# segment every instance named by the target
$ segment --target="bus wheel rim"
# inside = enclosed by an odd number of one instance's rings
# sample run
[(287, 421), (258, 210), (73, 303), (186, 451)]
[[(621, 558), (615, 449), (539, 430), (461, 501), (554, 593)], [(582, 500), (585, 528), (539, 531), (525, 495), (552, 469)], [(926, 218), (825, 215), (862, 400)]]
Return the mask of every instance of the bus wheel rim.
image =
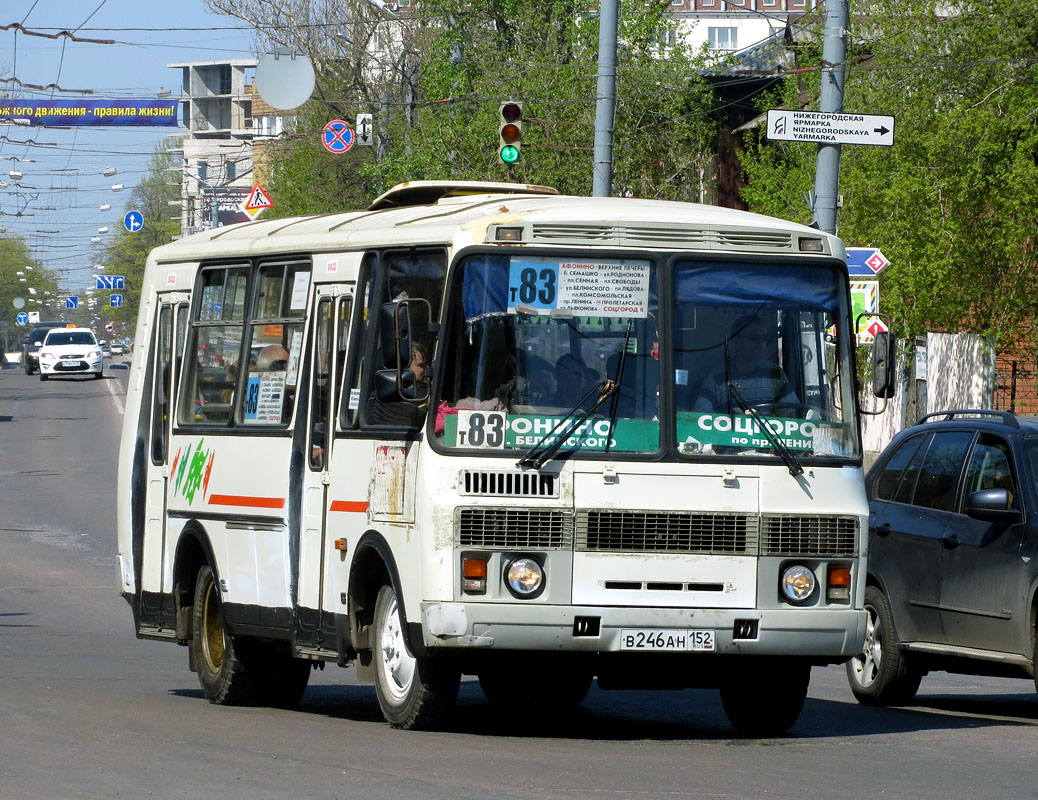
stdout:
[(408, 695), (414, 675), (417, 660), (406, 649), (397, 600), (394, 598), (386, 607), (379, 646), (381, 650), (380, 666), (385, 679), (386, 688), (395, 700), (402, 700)]
[(206, 594), (203, 606), (203, 613), (202, 650), (206, 666), (211, 673), (218, 673), (223, 666), (225, 648), (224, 633), (214, 587), (210, 586)]

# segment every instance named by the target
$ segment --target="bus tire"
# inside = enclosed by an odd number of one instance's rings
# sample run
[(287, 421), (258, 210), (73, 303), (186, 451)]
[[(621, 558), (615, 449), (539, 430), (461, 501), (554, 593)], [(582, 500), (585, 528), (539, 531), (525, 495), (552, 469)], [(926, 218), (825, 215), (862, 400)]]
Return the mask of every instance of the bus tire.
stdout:
[(810, 663), (795, 659), (762, 660), (763, 674), (761, 668), (754, 670), (738, 670), (732, 681), (721, 687), (720, 694), (725, 713), (731, 723), (741, 735), (757, 737), (777, 736), (786, 732), (799, 718), (807, 693), (810, 677)]
[(203, 565), (199, 571), (195, 589), (192, 619), (191, 657), (205, 696), (211, 703), (223, 705), (243, 705), (253, 703), (257, 696), (257, 681), (258, 675), (251, 641), (230, 636), (223, 621), (219, 592), (211, 566)]
[(428, 730), (439, 726), (454, 707), (460, 684), (460, 671), (447, 662), (412, 655), (407, 648), (398, 599), (392, 586), (384, 583), (379, 590), (374, 609), (372, 660), (376, 693), (383, 715), (392, 727), (409, 730)]
[(850, 689), (860, 704), (875, 706), (903, 705), (911, 702), (918, 690), (922, 673), (909, 665), (901, 653), (889, 603), (881, 590), (874, 586), (868, 586), (865, 591), (864, 606), (868, 616), (863, 651), (847, 662), (846, 668)]

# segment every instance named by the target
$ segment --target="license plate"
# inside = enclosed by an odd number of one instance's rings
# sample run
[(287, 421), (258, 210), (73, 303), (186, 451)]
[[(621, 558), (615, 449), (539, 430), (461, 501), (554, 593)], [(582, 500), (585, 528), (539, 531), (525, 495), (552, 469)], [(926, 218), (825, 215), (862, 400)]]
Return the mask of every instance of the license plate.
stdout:
[(61, 362), (62, 367), (73, 367), (71, 368), (79, 367), (81, 362), (77, 360), (66, 360)]
[(715, 634), (714, 630), (692, 629), (620, 629), (620, 650), (656, 651), (715, 651)]

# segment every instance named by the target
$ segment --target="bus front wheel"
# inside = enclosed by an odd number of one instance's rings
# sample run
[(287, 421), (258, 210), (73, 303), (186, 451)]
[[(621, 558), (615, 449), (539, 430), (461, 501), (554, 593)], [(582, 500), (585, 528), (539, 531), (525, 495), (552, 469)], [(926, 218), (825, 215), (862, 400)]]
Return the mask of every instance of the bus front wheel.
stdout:
[(257, 695), (257, 672), (250, 660), (249, 642), (232, 637), (226, 630), (223, 619), (218, 589), (211, 566), (205, 565), (200, 568), (196, 583), (192, 616), (192, 638), (190, 644), (190, 655), (204, 693), (211, 703), (223, 705), (240, 705), (252, 703)]
[[(799, 718), (807, 693), (810, 677), (810, 663), (794, 660), (776, 659), (773, 663), (763, 664), (756, 670), (742, 670), (728, 683), (721, 687), (720, 694), (724, 709), (729, 720), (739, 733), (748, 736), (777, 736), (786, 732)], [(767, 680), (762, 679), (761, 670), (767, 675)]]
[(376, 694), (384, 717), (394, 727), (404, 729), (433, 729), (443, 722), (453, 707), (456, 700), (460, 682), (460, 671), (448, 663), (425, 657), (417, 657), (408, 650), (398, 598), (391, 585), (382, 585), (377, 596), (374, 612), (373, 649), (372, 654)]

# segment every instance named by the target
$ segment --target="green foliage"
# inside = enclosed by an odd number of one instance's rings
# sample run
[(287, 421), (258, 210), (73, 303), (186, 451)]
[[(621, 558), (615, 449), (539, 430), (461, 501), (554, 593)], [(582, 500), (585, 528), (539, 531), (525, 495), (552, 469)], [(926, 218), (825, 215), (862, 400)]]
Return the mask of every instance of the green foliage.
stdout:
[[(0, 335), (6, 328), (6, 335), (0, 337), (0, 339), (14, 340), (28, 329), (17, 327), (16, 318), (19, 311), (38, 311), (41, 305), (30, 302), (32, 298), (43, 300), (46, 291), (53, 293), (57, 291), (57, 283), (54, 278), (29, 251), (23, 238), (5, 234), (0, 240)], [(13, 302), (16, 297), (26, 301), (22, 309), (15, 308)], [(36, 294), (30, 293), (29, 288), (35, 289)]]
[[(599, 19), (587, 13), (588, 5), (569, 0), (530, 4), (512, 0), (432, 0), (417, 7), (420, 22), (405, 54), (383, 66), (382, 99), (373, 106), (359, 95), (356, 65), (328, 60), (319, 78), (320, 95), (299, 118), (299, 136), (274, 145), (270, 183), (278, 215), (327, 212), (363, 206), (385, 189), (403, 181), (429, 179), (510, 181), (551, 185), (566, 193), (589, 195), (592, 189)], [(702, 56), (681, 45), (663, 54), (657, 43), (663, 30), (672, 25), (666, 0), (621, 6), (616, 85), (617, 91), (613, 157), (614, 187), (631, 189), (636, 196), (684, 199), (699, 197), (700, 168), (710, 159), (716, 128), (708, 112), (715, 100), (699, 73), (703, 66)], [(376, 133), (386, 148), (356, 146), (344, 155), (324, 152), (320, 130), (333, 116), (347, 117), (347, 108), (374, 113)], [(497, 159), (500, 101), (519, 100), (525, 108), (521, 159), (517, 165), (506, 166)]]
[[(894, 147), (843, 146), (839, 187), (845, 201), (839, 216), (840, 235), (850, 245), (879, 246), (893, 263), (881, 277), (881, 306), (894, 315), (900, 334), (919, 334), (928, 331), (965, 331), (994, 334), (1002, 342), (1014, 341), (1038, 309), (1038, 243), (1034, 223), (1038, 195), (1038, 67), (1036, 60), (1038, 0), (959, 3), (956, 16), (944, 16), (952, 7), (929, 0), (877, 0), (855, 10), (857, 39), (849, 54), (844, 108), (849, 112), (893, 115), (896, 120)], [(744, 165), (749, 183), (745, 196), (754, 210), (808, 220), (802, 196), (813, 184), (815, 145), (766, 142), (761, 131), (744, 151)], [(789, 79), (769, 107), (798, 108), (797, 95), (808, 92), (808, 108), (817, 108), (817, 72), (812, 83)], [(816, 48), (801, 53), (799, 67), (818, 63)]]

